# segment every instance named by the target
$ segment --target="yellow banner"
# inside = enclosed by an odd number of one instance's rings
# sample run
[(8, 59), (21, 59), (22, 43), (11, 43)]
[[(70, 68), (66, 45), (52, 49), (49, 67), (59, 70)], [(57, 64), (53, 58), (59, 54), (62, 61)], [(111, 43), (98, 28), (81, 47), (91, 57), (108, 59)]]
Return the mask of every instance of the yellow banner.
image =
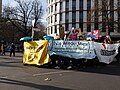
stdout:
[(42, 40), (40, 41), (36, 41), (24, 42), (24, 54), (23, 63), (26, 64), (32, 64), (39, 65), (48, 64), (46, 63), (50, 62), (50, 60), (48, 52), (48, 41), (46, 40)]

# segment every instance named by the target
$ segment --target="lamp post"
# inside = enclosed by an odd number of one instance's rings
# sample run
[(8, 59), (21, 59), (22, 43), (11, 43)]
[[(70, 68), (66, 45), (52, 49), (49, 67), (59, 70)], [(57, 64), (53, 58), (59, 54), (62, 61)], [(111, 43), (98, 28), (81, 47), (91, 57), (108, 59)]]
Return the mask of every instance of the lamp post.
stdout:
[(32, 42), (34, 37), (34, 32), (37, 31), (37, 32), (41, 30), (40, 29), (35, 27), (34, 24), (35, 24), (35, 20), (33, 20), (32, 23)]
[(33, 40), (34, 34), (34, 30), (33, 30), (35, 22), (35, 20), (32, 20), (32, 42)]

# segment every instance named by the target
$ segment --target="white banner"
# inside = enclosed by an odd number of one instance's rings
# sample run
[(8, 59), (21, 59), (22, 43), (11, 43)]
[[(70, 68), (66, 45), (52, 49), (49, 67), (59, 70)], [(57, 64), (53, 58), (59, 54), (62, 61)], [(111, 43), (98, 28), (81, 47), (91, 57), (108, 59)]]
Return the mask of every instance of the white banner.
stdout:
[(71, 58), (79, 59), (84, 58), (88, 59), (92, 59), (96, 57), (96, 55), (94, 51), (94, 46), (92, 41), (83, 41), (77, 40), (73, 41), (67, 40), (69, 41), (65, 40), (52, 40), (54, 41), (49, 41), (49, 54), (52, 55), (54, 54), (63, 56)]
[(118, 54), (118, 50), (119, 44), (109, 44), (99, 43), (95, 42), (95, 49), (97, 56), (99, 60), (99, 62), (102, 62), (108, 64), (112, 62), (117, 54)]

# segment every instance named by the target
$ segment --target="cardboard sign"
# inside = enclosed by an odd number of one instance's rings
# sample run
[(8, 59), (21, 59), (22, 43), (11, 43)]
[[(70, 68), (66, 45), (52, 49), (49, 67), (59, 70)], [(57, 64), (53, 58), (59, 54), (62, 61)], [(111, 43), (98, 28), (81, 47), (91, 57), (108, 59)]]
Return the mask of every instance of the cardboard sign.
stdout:
[(63, 39), (65, 34), (64, 32), (64, 28), (65, 27), (61, 26), (59, 28), (59, 35), (61, 39)]

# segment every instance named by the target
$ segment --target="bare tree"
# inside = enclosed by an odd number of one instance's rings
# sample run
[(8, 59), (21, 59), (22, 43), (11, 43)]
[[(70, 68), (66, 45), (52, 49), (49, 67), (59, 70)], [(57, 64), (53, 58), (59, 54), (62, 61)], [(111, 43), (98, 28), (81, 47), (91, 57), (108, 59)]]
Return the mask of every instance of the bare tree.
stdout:
[[(89, 17), (88, 22), (94, 22), (94, 27), (95, 29), (99, 29), (99, 24), (102, 24), (102, 28), (101, 28), (103, 32), (106, 32), (107, 30), (107, 34), (110, 35), (110, 32), (114, 32), (115, 23), (116, 24), (118, 24), (118, 21), (115, 21), (114, 18), (114, 13), (116, 10), (115, 9), (116, 5), (114, 4), (114, 0), (94, 0), (92, 1), (96, 4), (92, 7), (91, 11), (90, 9), (88, 15)], [(119, 10), (118, 6), (117, 9), (118, 10)], [(101, 20), (102, 21), (99, 20), (100, 18)]]
[(35, 21), (35, 26), (36, 26), (39, 19), (41, 18), (42, 14), (42, 7), (41, 3), (37, 0), (30, 2), (32, 1), (18, 0), (14, 0), (17, 2), (17, 6), (13, 7), (9, 7), (9, 6), (4, 7), (5, 17), (7, 17), (7, 18), (12, 24), (14, 26), (18, 29), (19, 32), (23, 33), (23, 36), (30, 35), (31, 33), (31, 22), (34, 17)]
[(16, 30), (16, 29), (12, 24), (12, 23), (5, 18), (1, 18), (0, 21), (0, 27), (1, 25), (0, 30), (1, 35), (0, 35), (2, 38), (1, 39), (7, 42), (17, 42), (15, 43), (19, 42), (19, 38), (23, 35), (21, 33)]
[(37, 27), (37, 23), (38, 25), (41, 21), (41, 18), (43, 14), (43, 8), (40, 1), (36, 0), (34, 0), (32, 3), (34, 7), (33, 8), (32, 15), (31, 19), (32, 18), (35, 20), (34, 27)]

